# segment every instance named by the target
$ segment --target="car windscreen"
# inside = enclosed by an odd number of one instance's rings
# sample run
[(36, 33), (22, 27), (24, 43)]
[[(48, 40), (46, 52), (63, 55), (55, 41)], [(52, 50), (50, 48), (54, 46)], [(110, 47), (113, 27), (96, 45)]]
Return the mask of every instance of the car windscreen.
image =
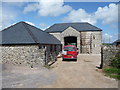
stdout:
[(64, 51), (75, 51), (75, 47), (64, 47)]

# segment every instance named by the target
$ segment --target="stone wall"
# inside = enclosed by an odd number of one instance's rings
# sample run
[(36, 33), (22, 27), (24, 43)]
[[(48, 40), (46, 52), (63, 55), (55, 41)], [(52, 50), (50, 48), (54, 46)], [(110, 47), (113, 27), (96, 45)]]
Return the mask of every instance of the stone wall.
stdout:
[(102, 52), (103, 58), (103, 68), (109, 66), (111, 62), (112, 58), (116, 57), (115, 56), (118, 52), (119, 50), (120, 52), (120, 47), (116, 47), (115, 45), (104, 45), (103, 48), (103, 54)]
[[(81, 32), (79, 32), (75, 29), (71, 27), (69, 27), (61, 33), (58, 32), (50, 33), (51, 34), (57, 38), (57, 39), (61, 41), (61, 42), (64, 47), (64, 37), (73, 36), (77, 37), (77, 48), (79, 48), (79, 54), (81, 51), (81, 45), (82, 47), (83, 50), (84, 48), (85, 54), (100, 54), (101, 50), (102, 40), (102, 32), (100, 31), (82, 31), (81, 29)], [(81, 40), (83, 40), (80, 38), (86, 38), (86, 42), (90, 43), (89, 42), (91, 43), (88, 45), (87, 44), (83, 46), (81, 44)], [(87, 53), (88, 52), (90, 53)]]
[(82, 43), (81, 48), (82, 50), (81, 51), (82, 53), (95, 54), (100, 54), (101, 52), (102, 39), (101, 35), (102, 37), (102, 32), (100, 31), (82, 31), (80, 32), (81, 36), (81, 45)]
[(69, 27), (60, 34), (62, 34), (62, 38), (61, 42), (64, 46), (64, 37), (67, 37), (72, 36), (77, 37), (77, 47), (80, 51), (80, 32), (79, 32), (75, 29), (71, 27)]
[(92, 54), (100, 54), (101, 53), (102, 39), (102, 32), (100, 31), (93, 31), (91, 32), (92, 34), (92, 43), (91, 41), (92, 49)]
[(64, 46), (64, 37), (74, 36), (77, 37), (77, 46), (79, 49), (80, 51), (80, 33), (78, 31), (71, 27), (69, 27), (61, 33), (55, 32), (57, 33), (49, 33), (54, 36), (59, 40), (61, 41), (62, 46)]
[(43, 61), (45, 57), (44, 58), (45, 54), (44, 56), (45, 50), (46, 49), (39, 49), (38, 45), (14, 45), (10, 46), (0, 46), (0, 47), (2, 51), (2, 63), (10, 63), (16, 65), (16, 64), (19, 65), (27, 65), (32, 67), (34, 65), (39, 65), (37, 64), (41, 65), (44, 65), (44, 61)]
[(53, 33), (48, 33), (54, 36), (55, 37), (60, 41), (62, 40), (62, 34), (60, 32), (57, 32)]
[(38, 66), (36, 65), (42, 66), (49, 63), (50, 62), (55, 62), (56, 60), (57, 55), (58, 55), (61, 50), (61, 45), (3, 45), (5, 46), (0, 46), (0, 50), (2, 51), (2, 63), (10, 63), (16, 65), (23, 65), (27, 66), (26, 65), (31, 67)]
[(56, 61), (57, 59), (58, 54), (61, 52), (61, 45), (46, 45), (45, 54), (45, 64), (48, 64), (49, 62), (52, 63)]

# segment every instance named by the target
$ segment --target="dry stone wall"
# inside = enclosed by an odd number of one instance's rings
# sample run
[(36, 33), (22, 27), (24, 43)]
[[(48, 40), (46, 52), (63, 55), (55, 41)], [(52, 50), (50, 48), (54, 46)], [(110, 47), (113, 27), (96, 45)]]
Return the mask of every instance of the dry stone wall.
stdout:
[(116, 47), (115, 45), (104, 45), (103, 48), (103, 54), (102, 52), (103, 56), (103, 68), (109, 66), (111, 62), (112, 58), (116, 57), (115, 56), (118, 52), (119, 50), (120, 52), (120, 47)]
[(48, 64), (50, 61), (52, 63), (56, 61), (57, 60), (57, 56), (60, 54), (61, 50), (61, 45), (46, 45), (45, 56), (45, 64)]
[(15, 64), (20, 65), (27, 65), (32, 67), (34, 65), (44, 65), (44, 61), (45, 55), (44, 56), (45, 52), (45, 49), (39, 49), (38, 45), (14, 45), (10, 46), (0, 46), (0, 47), (2, 51), (2, 63), (11, 63), (17, 65)]

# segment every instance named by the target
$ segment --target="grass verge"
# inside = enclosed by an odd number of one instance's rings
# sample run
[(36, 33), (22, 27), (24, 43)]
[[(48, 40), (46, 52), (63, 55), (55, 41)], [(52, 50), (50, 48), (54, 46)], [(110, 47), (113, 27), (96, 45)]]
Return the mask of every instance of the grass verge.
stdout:
[(113, 67), (108, 67), (110, 68), (106, 68), (102, 71), (104, 71), (106, 76), (108, 76), (112, 78), (114, 78), (118, 80), (120, 80), (120, 69)]

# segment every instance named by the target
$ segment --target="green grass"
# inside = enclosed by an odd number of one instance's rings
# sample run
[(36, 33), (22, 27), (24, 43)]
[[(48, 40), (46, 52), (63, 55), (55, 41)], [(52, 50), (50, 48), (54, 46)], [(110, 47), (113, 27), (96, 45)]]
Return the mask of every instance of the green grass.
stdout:
[(108, 67), (110, 68), (106, 68), (104, 69), (105, 75), (110, 77), (113, 78), (120, 80), (120, 69), (113, 67)]
[(106, 76), (109, 76), (116, 79), (120, 80), (120, 51), (118, 51), (115, 57), (111, 58), (112, 60), (110, 64), (110, 67), (102, 69), (104, 70), (102, 71), (104, 71)]

